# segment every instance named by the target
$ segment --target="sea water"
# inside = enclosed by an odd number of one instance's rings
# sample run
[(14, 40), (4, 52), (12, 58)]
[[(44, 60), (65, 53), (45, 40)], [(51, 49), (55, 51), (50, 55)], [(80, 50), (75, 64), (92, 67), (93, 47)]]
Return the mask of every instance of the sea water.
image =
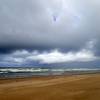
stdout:
[(87, 73), (100, 72), (100, 69), (94, 69), (82, 68), (78, 68), (66, 69), (68, 68), (64, 69), (66, 68), (62, 69), (58, 69), (46, 68), (34, 68), (26, 67), (28, 68), (18, 67), (19, 68), (11, 67), (0, 67), (0, 78), (9, 78), (24, 77), (28, 77), (37, 76), (41, 76), (56, 75), (69, 75), (76, 74)]

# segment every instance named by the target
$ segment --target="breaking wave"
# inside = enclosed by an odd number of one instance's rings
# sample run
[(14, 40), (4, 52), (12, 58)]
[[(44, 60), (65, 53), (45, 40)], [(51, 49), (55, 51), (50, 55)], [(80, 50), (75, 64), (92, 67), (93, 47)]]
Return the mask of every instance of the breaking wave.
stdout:
[(14, 72), (12, 73), (17, 72), (49, 72), (47, 71), (56, 72), (60, 72), (73, 71), (96, 71), (100, 70), (100, 69), (97, 68), (95, 69), (82, 68), (78, 68), (66, 69), (49, 69), (35, 68), (0, 68), (0, 73), (1, 73)]

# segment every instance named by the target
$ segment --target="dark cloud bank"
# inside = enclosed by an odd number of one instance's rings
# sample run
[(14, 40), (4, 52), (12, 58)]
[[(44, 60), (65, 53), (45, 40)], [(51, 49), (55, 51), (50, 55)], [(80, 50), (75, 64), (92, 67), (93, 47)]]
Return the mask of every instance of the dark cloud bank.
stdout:
[(25, 0), (9, 0), (11, 1), (5, 0), (1, 0), (0, 3), (0, 66), (54, 66), (75, 67), (79, 66), (82, 67), (100, 67), (99, 59), (100, 57), (100, 24), (100, 15), (99, 11), (100, 7), (100, 1), (98, 0), (76, 0), (78, 1), (72, 0)]

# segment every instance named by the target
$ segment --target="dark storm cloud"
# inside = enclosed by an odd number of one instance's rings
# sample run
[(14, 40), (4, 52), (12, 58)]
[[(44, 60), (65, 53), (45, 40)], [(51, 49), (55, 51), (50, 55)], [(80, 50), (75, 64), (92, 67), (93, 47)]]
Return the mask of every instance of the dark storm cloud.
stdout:
[(96, 55), (95, 56), (94, 47), (95, 41), (92, 40), (88, 42), (84, 47), (85, 48), (80, 48), (82, 49), (76, 52), (70, 51), (65, 53), (58, 50), (59, 49), (48, 51), (47, 50), (42, 52), (41, 52), (37, 50), (30, 51), (26, 50), (18, 50), (14, 51), (11, 53), (6, 54), (2, 54), (0, 57), (0, 63), (9, 64), (10, 62), (11, 66), (13, 63), (13, 65), (15, 64), (21, 66), (24, 64), (32, 64), (33, 62), (33, 66), (35, 62), (35, 65), (37, 61), (39, 65), (40, 63), (40, 65), (47, 64), (55, 64), (60, 63), (58, 64), (63, 63), (68, 63), (72, 62), (71, 63), (75, 62), (79, 63), (79, 62), (83, 63), (84, 61), (84, 63), (93, 62), (99, 60), (100, 60), (100, 57)]

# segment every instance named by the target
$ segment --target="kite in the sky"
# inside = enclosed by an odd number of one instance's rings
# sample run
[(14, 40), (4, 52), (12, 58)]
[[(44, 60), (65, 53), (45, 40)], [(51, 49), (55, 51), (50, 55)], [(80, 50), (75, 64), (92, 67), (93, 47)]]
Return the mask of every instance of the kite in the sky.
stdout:
[(56, 22), (57, 20), (57, 16), (53, 15), (53, 21)]

